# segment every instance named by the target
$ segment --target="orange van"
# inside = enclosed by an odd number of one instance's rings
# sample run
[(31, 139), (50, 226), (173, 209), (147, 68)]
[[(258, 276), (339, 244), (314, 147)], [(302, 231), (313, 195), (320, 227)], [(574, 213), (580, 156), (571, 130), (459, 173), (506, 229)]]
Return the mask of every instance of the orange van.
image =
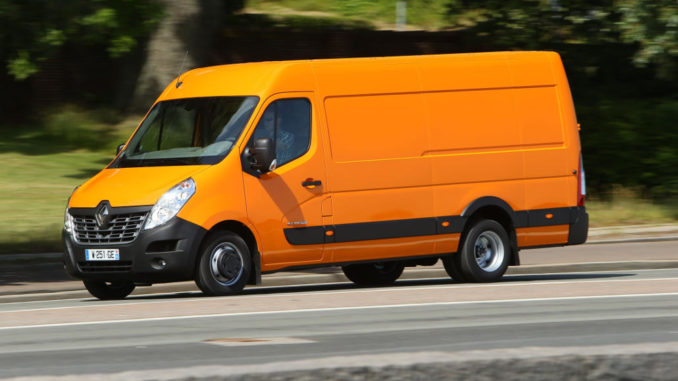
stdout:
[(82, 280), (91, 294), (101, 299), (124, 298), (138, 285), (194, 279), (204, 294), (223, 295), (241, 291), (246, 284), (260, 284), (261, 275), (282, 270), (340, 265), (348, 278), (361, 286), (393, 283), (407, 266), (432, 265), (441, 259), (447, 272), (457, 281), (482, 282), (499, 280), (510, 265), (519, 265), (519, 249), (585, 243), (589, 219), (584, 207), (585, 185), (577, 121), (565, 72), (558, 54), (551, 52), (499, 52), (489, 53), (251, 63), (200, 68), (182, 74), (164, 90), (137, 129), (108, 166), (74, 191), (67, 204), (63, 234), (66, 268), (70, 274)]

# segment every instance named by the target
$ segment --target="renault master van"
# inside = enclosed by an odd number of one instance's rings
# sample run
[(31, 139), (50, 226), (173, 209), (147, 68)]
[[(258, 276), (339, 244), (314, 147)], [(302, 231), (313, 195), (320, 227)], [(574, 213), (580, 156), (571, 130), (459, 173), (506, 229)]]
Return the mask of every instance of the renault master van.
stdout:
[(585, 183), (577, 121), (568, 83), (559, 55), (552, 52), (499, 52), (489, 53), (251, 63), (200, 68), (182, 74), (164, 90), (136, 130), (107, 167), (74, 191), (67, 204), (63, 234), (67, 272), (82, 280), (91, 294), (101, 299), (125, 298), (137, 285), (193, 280), (206, 295), (225, 295), (241, 291), (246, 284), (259, 284), (263, 273), (323, 266), (340, 266), (348, 279), (362, 286), (394, 283), (406, 266), (432, 265), (441, 260), (450, 276), (461, 283), (498, 281), (510, 265), (519, 265), (519, 249), (585, 243), (589, 218), (585, 210)]

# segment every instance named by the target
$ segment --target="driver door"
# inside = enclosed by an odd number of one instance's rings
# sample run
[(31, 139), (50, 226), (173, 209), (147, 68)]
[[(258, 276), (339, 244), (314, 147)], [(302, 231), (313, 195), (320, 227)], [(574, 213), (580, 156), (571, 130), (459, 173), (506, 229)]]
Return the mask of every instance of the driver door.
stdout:
[(322, 232), (319, 240), (301, 243), (297, 240), (289, 237), (290, 230), (295, 232), (315, 230), (322, 226), (322, 203), (326, 193), (325, 188), (326, 184), (324, 158), (314, 111), (311, 100), (313, 93), (287, 93), (269, 98), (257, 117), (255, 128), (248, 140), (245, 151), (253, 145), (255, 139), (265, 137), (272, 138), (276, 152), (276, 167), (271, 171), (263, 174), (254, 172), (243, 154), (243, 175), (248, 218), (259, 234), (262, 271), (317, 263), (323, 260)]

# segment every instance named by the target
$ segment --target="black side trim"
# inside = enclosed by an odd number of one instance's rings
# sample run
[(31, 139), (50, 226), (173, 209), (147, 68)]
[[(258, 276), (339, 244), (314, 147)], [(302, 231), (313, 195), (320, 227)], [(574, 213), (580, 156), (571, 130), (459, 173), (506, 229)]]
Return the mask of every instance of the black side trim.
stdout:
[[(445, 234), (460, 233), (463, 231), (467, 218), (460, 216), (449, 216), (445, 217), (436, 217), (436, 224), (437, 234)], [(450, 224), (446, 226), (445, 222)]]
[[(305, 245), (329, 243), (348, 242), (445, 234), (462, 233), (467, 219), (467, 215), (456, 216), (436, 217), (335, 225), (292, 228), (284, 229), (285, 237), (290, 244), (297, 245)], [(572, 207), (539, 209), (513, 212), (508, 205), (504, 206), (493, 202), (500, 199), (486, 196), (485, 201), (474, 204), (472, 211), (488, 205), (499, 206), (506, 210), (513, 221), (515, 228), (550, 226), (570, 224), (570, 230), (571, 244), (584, 243), (588, 227), (588, 216), (583, 207)], [(464, 213), (472, 209), (467, 208)], [(573, 233), (577, 229), (582, 231)]]
[(486, 206), (497, 206), (503, 209), (509, 216), (513, 216), (514, 212), (510, 205), (503, 200), (499, 198), (492, 196), (486, 196), (475, 200), (464, 209), (461, 216), (466, 217), (470, 216), (479, 209)]
[(419, 219), (396, 220), (364, 223), (335, 225), (334, 228), (334, 242), (347, 242), (369, 240), (433, 235), (437, 234), (436, 223), (436, 218), (423, 218)]
[(289, 243), (296, 245), (306, 245), (321, 244), (325, 243), (325, 232), (326, 228), (322, 226), (314, 226), (312, 227), (288, 228), (284, 229), (284, 233), (286, 238)]
[(548, 226), (569, 224), (570, 220), (570, 208), (550, 208), (546, 209), (528, 210), (528, 226), (531, 227)]
[[(281, 272), (310, 269), (324, 268), (327, 267), (343, 266), (355, 264), (392, 262), (404, 262), (417, 261), (431, 259), (439, 259), (452, 254), (424, 254), (424, 255), (390, 258), (376, 259), (359, 261), (337, 262), (330, 262), (318, 263), (307, 265), (301, 265), (285, 267), (279, 269), (262, 272), (266, 275)], [(427, 264), (422, 266), (428, 266)]]

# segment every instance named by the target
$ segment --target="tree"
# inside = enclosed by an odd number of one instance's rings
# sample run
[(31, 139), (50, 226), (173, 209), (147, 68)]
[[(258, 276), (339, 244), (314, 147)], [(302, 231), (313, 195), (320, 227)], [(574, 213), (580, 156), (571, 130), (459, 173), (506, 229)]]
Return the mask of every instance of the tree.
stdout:
[(613, 0), (449, 0), (448, 11), (452, 25), (475, 29), (479, 35), (484, 36), (492, 40), (495, 46), (507, 48), (537, 49), (551, 43), (596, 43), (613, 41), (617, 36), (615, 23), (619, 16), (613, 5)]
[(59, 1), (29, 0), (0, 0), (0, 58), (4, 62), (10, 76), (16, 80), (25, 80), (40, 70), (41, 63), (55, 55), (66, 44), (77, 44), (86, 46), (101, 45), (106, 46), (109, 56), (115, 58), (128, 53), (134, 49), (142, 38), (148, 35), (162, 15), (162, 6), (156, 0), (81, 0)]
[(636, 43), (639, 47), (633, 59), (637, 66), (657, 65), (659, 75), (665, 77), (673, 77), (678, 69), (678, 3), (674, 0), (480, 0), (449, 0), (448, 11), (452, 25), (474, 28), (479, 34), (491, 39), (494, 46), (507, 48), (538, 49), (553, 43), (588, 43), (596, 44), (619, 43)]
[(181, 72), (206, 63), (205, 57), (208, 53), (212, 39), (217, 33), (226, 12), (231, 12), (244, 5), (242, 1), (234, 0), (227, 2), (216, 0), (160, 0), (164, 6), (166, 11), (158, 26), (151, 35), (146, 51), (146, 57), (134, 91), (133, 100), (129, 107), (129, 111), (140, 112), (146, 112), (150, 104), (171, 81)]

